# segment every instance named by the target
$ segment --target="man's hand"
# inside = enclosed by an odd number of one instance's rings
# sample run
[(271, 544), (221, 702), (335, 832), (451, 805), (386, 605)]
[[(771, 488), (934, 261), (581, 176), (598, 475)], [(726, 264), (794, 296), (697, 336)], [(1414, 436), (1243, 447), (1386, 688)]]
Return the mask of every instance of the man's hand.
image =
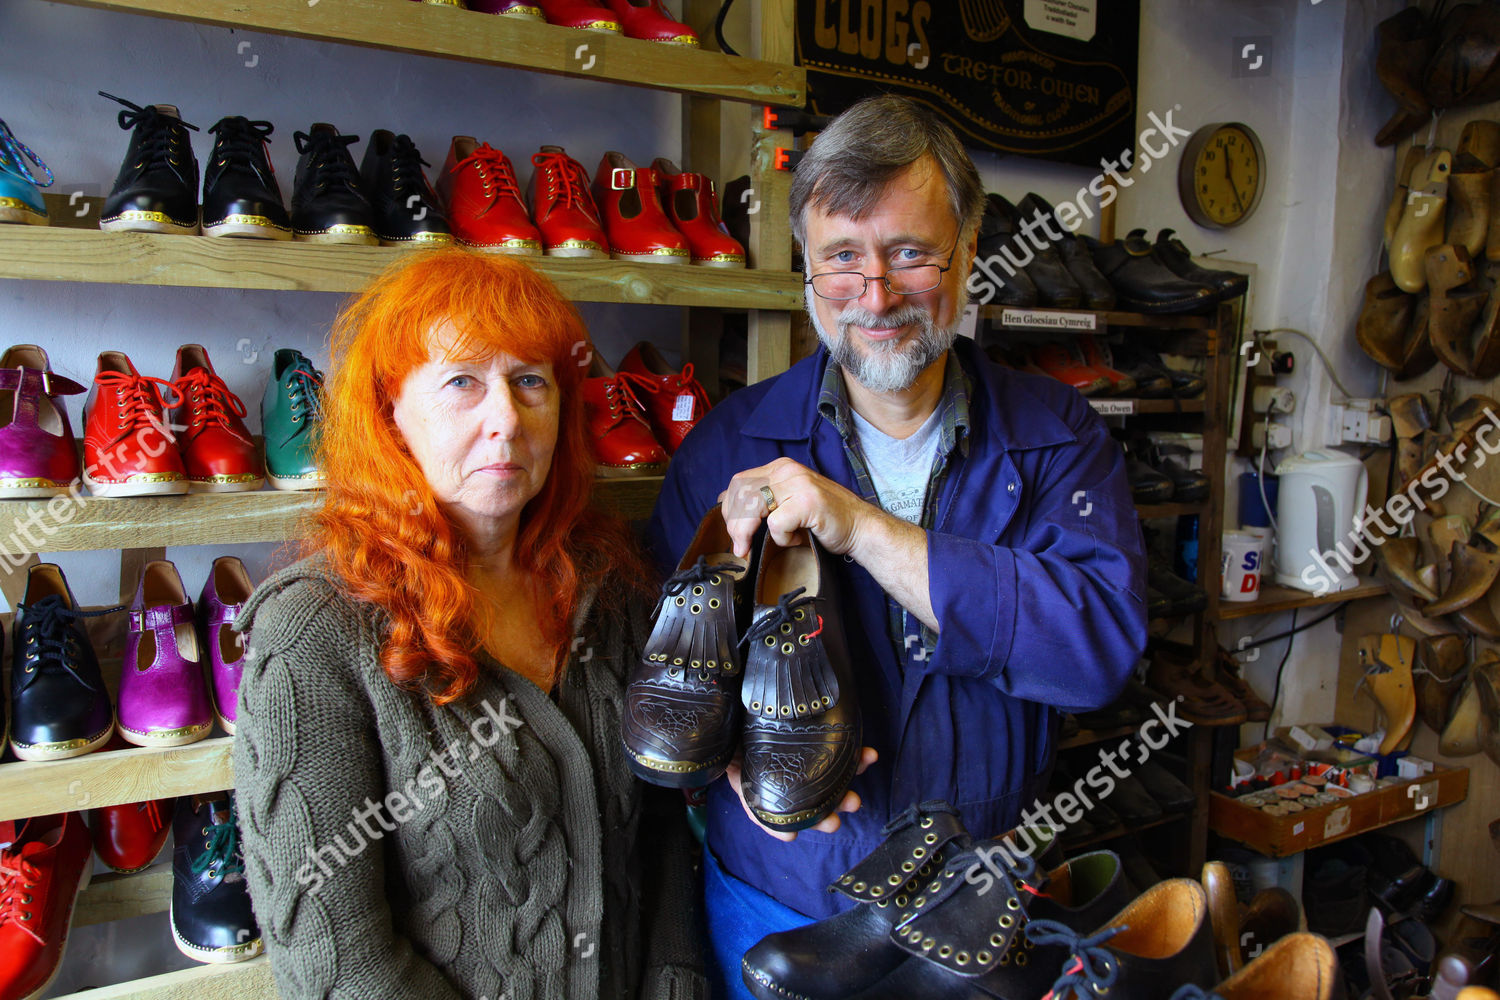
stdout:
[[(766, 833), (779, 840), (789, 842), (794, 841), (799, 834), (773, 830), (760, 822), (745, 802), (742, 785), (741, 760), (738, 754), (726, 769), (726, 776), (738, 796), (747, 816)], [(835, 810), (809, 830), (833, 834), (841, 825), (840, 813), (853, 813), (861, 807), (861, 801), (857, 793), (848, 790)], [(862, 751), (856, 774), (861, 774), (878, 759), (877, 750), (866, 746)]]
[[(749, 558), (751, 542), (763, 518), (777, 545), (792, 546), (800, 529), (810, 530), (824, 548), (835, 554), (851, 554), (862, 526), (870, 517), (884, 514), (849, 490), (789, 458), (781, 457), (766, 465), (737, 473), (719, 498), (723, 514), (737, 557)], [(768, 504), (761, 487), (769, 487), (776, 506), (768, 515)]]

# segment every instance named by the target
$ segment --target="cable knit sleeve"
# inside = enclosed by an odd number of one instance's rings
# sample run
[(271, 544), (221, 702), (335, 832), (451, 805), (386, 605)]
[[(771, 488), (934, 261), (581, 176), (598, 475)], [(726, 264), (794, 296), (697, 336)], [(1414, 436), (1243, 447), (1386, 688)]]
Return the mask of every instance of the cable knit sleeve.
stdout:
[(374, 619), (343, 599), (326, 580), (284, 573), (267, 581), (247, 605), (235, 627), (250, 631), (249, 651), (241, 685), (233, 760), (247, 873), (253, 903), (282, 1000), (460, 1000), (452, 983), (394, 930), (387, 890), (385, 844), (359, 831), (375, 828), (369, 807), (387, 796), (373, 710), (361, 679), (369, 676), (375, 652)]

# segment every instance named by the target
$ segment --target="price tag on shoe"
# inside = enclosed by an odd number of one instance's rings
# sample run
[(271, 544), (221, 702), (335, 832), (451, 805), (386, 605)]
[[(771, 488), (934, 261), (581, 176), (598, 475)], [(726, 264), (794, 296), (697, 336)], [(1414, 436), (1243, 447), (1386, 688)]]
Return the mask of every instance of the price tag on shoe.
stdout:
[(690, 421), (694, 419), (694, 413), (695, 397), (690, 394), (681, 394), (676, 397), (672, 413), (672, 421)]

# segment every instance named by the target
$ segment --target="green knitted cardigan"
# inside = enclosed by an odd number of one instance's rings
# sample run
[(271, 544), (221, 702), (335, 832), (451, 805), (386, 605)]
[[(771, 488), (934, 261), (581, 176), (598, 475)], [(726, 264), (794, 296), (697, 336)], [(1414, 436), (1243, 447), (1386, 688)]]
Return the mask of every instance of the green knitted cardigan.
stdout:
[(693, 852), (680, 794), (638, 784), (624, 762), (619, 723), (624, 684), (646, 630), (639, 601), (623, 619), (595, 613), (589, 599), (578, 614), (570, 663), (553, 697), (483, 654), (479, 681), (471, 695), (443, 707), (391, 683), (377, 662), (387, 617), (375, 606), (353, 602), (336, 587), (321, 556), (278, 571), (256, 589), (234, 626), (251, 634), (240, 690), (233, 762), (247, 879), (281, 998), (531, 1000), (705, 997)]

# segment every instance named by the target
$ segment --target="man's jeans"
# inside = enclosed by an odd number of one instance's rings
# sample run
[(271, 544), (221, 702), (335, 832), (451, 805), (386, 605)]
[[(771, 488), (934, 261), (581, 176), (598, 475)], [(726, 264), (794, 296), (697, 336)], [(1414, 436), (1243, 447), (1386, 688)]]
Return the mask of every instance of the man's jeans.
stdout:
[(705, 905), (710, 946), (708, 976), (712, 986), (714, 1000), (754, 1000), (743, 983), (741, 961), (745, 953), (767, 935), (812, 923), (809, 919), (748, 884), (723, 871), (713, 853), (705, 846), (703, 853)]

